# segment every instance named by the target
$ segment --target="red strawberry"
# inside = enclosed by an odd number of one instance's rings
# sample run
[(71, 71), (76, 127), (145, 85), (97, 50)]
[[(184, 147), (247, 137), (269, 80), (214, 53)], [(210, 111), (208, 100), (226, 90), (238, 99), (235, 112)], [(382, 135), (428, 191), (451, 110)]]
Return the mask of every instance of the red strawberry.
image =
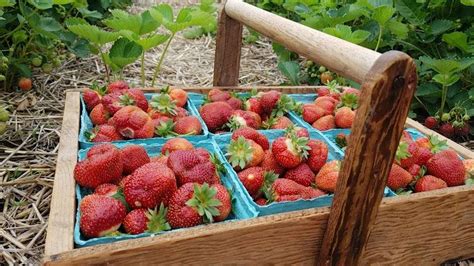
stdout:
[(160, 156), (151, 157), (150, 159), (150, 163), (151, 162), (161, 163), (166, 165), (168, 164), (168, 160), (169, 156), (164, 155), (160, 155)]
[(433, 156), (433, 154), (430, 149), (423, 147), (418, 147), (417, 151), (414, 157), (415, 159), (415, 163), (419, 165), (425, 165), (429, 159)]
[(186, 105), (188, 97), (187, 93), (185, 90), (176, 88), (174, 88), (170, 90), (169, 94), (172, 100), (175, 101), (177, 107), (183, 107)]
[(167, 135), (173, 136), (174, 124), (172, 119), (168, 117), (164, 116), (162, 116), (162, 117), (154, 119), (152, 119), (152, 121), (154, 129), (154, 133), (158, 136), (169, 136)]
[(435, 117), (431, 116), (430, 116), (425, 119), (424, 124), (427, 128), (434, 129), (436, 126), (437, 128), (438, 122)]
[(170, 154), (175, 151), (180, 150), (190, 150), (194, 149), (194, 146), (187, 140), (186, 139), (177, 137), (178, 138), (173, 138), (167, 141), (166, 141), (161, 150), (161, 153), (165, 155)]
[(230, 105), (224, 102), (214, 102), (203, 105), (200, 109), (200, 113), (203, 120), (206, 124), (210, 132), (215, 132), (227, 123), (231, 115), (232, 115), (233, 109)]
[(273, 121), (272, 118), (271, 118), (267, 120), (267, 124), (268, 122), (270, 125), (270, 129), (285, 129), (294, 124), (288, 117), (284, 116), (279, 116), (281, 117), (273, 118)]
[(135, 209), (128, 213), (124, 219), (123, 224), (124, 228), (127, 233), (132, 235), (144, 233), (144, 232), (155, 233), (171, 229), (170, 225), (167, 223), (166, 218), (167, 210), (162, 203), (158, 211), (152, 210), (148, 210), (143, 208), (139, 209)]
[(92, 194), (83, 198), (80, 204), (80, 229), (86, 238), (100, 237), (112, 233), (118, 230), (121, 225), (123, 220), (126, 215), (126, 208), (119, 200), (105, 196)]
[(304, 104), (303, 107), (302, 114), (303, 120), (307, 122), (308, 123), (312, 124), (317, 120), (325, 115), (326, 112), (320, 107), (319, 107), (314, 104)]
[(387, 186), (391, 189), (395, 191), (408, 186), (414, 179), (414, 178), (408, 171), (404, 169), (400, 166), (396, 164), (392, 164), (392, 167), (389, 174), (387, 182)]
[(127, 176), (126, 176), (119, 180), (121, 181), (118, 182), (118, 186), (123, 190), (126, 180), (131, 176), (129, 175)]
[(335, 117), (332, 115), (327, 115), (325, 116), (324, 116), (319, 119), (312, 124), (313, 127), (319, 130), (324, 131), (332, 129), (335, 127)]
[(89, 188), (96, 188), (98, 185), (106, 183), (113, 183), (121, 178), (123, 169), (122, 158), (121, 151), (111, 144), (100, 144), (93, 147), (88, 151), (86, 159), (77, 163), (74, 170), (74, 178), (79, 185)]
[(295, 167), (299, 165), (303, 160), (303, 159), (307, 158), (309, 146), (307, 145), (308, 141), (308, 138), (299, 138), (295, 136), (290, 137), (280, 137), (275, 140), (272, 144), (272, 153), (279, 165), (285, 168), (290, 169)]
[(228, 217), (232, 210), (232, 200), (230, 195), (228, 191), (223, 185), (219, 184), (215, 184), (210, 187), (218, 190), (215, 196), (215, 199), (221, 203), (216, 207), (219, 213), (219, 215), (215, 216), (214, 214), (213, 218), (216, 223), (217, 222), (223, 221)]
[(415, 141), (419, 148), (420, 147), (424, 147), (430, 149), (432, 149), (432, 147), (430, 139), (426, 137), (421, 137), (423, 138), (420, 138)]
[(415, 156), (418, 152), (418, 148), (417, 144), (413, 142), (409, 144), (405, 142), (402, 141), (397, 148), (396, 155), (396, 160), (399, 165), (403, 168), (405, 169), (409, 169), (416, 161)]
[(289, 179), (279, 178), (273, 183), (272, 188), (272, 192), (273, 200), (277, 202), (286, 201), (292, 201), (300, 199), (310, 199), (318, 197), (327, 193), (320, 190), (309, 187), (306, 187), (295, 182)]
[(326, 162), (328, 158), (328, 148), (326, 144), (322, 141), (318, 140), (309, 140), (308, 145), (310, 148), (309, 152), (308, 150), (309, 157), (308, 155), (307, 163), (310, 168), (314, 173), (318, 173), (323, 166)]
[(417, 164), (413, 164), (409, 169), (407, 169), (410, 174), (415, 177), (418, 177), (416, 176), (420, 175), (421, 166)]
[(176, 107), (176, 115), (175, 115), (172, 117), (174, 121), (176, 121), (180, 119), (181, 118), (183, 118), (189, 116), (189, 112), (185, 109), (181, 107)]
[(263, 113), (263, 109), (260, 102), (260, 99), (256, 98), (249, 98), (244, 104), (244, 110), (249, 111), (255, 112), (261, 116)]
[(137, 169), (142, 166), (150, 162), (150, 159), (145, 148), (143, 146), (137, 145), (129, 145), (127, 146), (121, 150), (122, 154), (123, 166), (123, 174), (127, 175), (132, 173)]
[(353, 94), (357, 96), (360, 96), (360, 90), (356, 89), (357, 88), (347, 87), (343, 87), (342, 90), (343, 90), (342, 95), (347, 94)]
[(117, 185), (109, 183), (105, 183), (96, 187), (94, 191), (94, 194), (99, 195), (107, 196), (111, 197), (115, 195), (118, 192), (119, 188)]
[(320, 87), (316, 89), (317, 96), (320, 97), (324, 96), (328, 96), (331, 92), (328, 87)]
[(323, 166), (318, 173), (315, 178), (315, 183), (318, 189), (321, 189), (325, 191), (331, 192), (335, 192), (336, 187), (340, 169), (341, 165), (340, 161), (336, 160), (328, 162), (324, 165)]
[(236, 140), (231, 140), (229, 145), (227, 154), (229, 163), (236, 169), (244, 169), (249, 167), (253, 167), (259, 165), (263, 160), (264, 152), (261, 146), (254, 141), (249, 139), (245, 139), (243, 136), (239, 136)]
[(238, 176), (240, 180), (248, 192), (254, 199), (258, 197), (260, 193), (260, 191), (264, 183), (264, 169), (261, 167), (250, 167), (238, 173)]
[(264, 113), (268, 114), (272, 113), (273, 109), (276, 107), (279, 100), (281, 96), (281, 93), (277, 91), (273, 90), (272, 90), (262, 94), (260, 98), (260, 102)]
[(152, 138), (154, 134), (154, 127), (152, 119), (148, 116), (146, 112), (135, 106), (126, 106), (116, 112), (112, 118), (112, 122), (115, 126), (118, 132), (124, 137), (129, 139), (148, 138)]
[(243, 104), (241, 100), (235, 97), (232, 97), (226, 101), (234, 110), (241, 110)]
[(328, 96), (324, 96), (322, 97), (317, 97), (314, 103), (316, 106), (324, 110), (326, 115), (334, 114), (333, 113), (336, 107), (336, 102), (338, 101), (333, 98)]
[(415, 192), (421, 192), (434, 190), (448, 187), (447, 183), (441, 179), (431, 175), (427, 175), (417, 180), (415, 187)]
[(268, 150), (269, 148), (269, 142), (266, 136), (254, 129), (249, 127), (241, 127), (243, 128), (239, 128), (233, 132), (232, 137), (233, 141), (237, 139), (241, 136), (245, 138), (245, 139), (249, 139), (254, 141), (259, 145), (261, 146), (263, 150)]
[(264, 198), (259, 198), (255, 200), (255, 202), (257, 205), (264, 206), (267, 204), (267, 200)]
[(104, 104), (97, 104), (92, 110), (90, 114), (90, 118), (92, 123), (95, 125), (99, 125), (106, 124), (109, 118), (110, 118), (110, 114), (105, 108), (103, 105)]
[(310, 185), (314, 182), (315, 176), (313, 172), (312, 172), (310, 168), (306, 163), (299, 164), (296, 168), (290, 169), (285, 173), (284, 178), (286, 178), (294, 181), (304, 186), (312, 186)]
[(335, 125), (340, 128), (351, 128), (352, 125), (355, 117), (355, 113), (351, 108), (347, 107), (342, 107), (337, 110), (335, 114)]
[(107, 93), (109, 94), (122, 91), (123, 90), (128, 90), (129, 88), (128, 83), (122, 80), (118, 80), (120, 81), (116, 81), (109, 84), (107, 88)]
[(84, 102), (86, 105), (87, 110), (91, 110), (96, 106), (101, 103), (101, 99), (102, 97), (98, 91), (90, 89), (85, 89), (83, 92), (83, 98)]
[(469, 124), (465, 122), (463, 126), (459, 127), (455, 127), (455, 134), (459, 135), (460, 136), (468, 136), (470, 132), (470, 126)]
[(405, 142), (409, 144), (409, 143), (414, 142), (413, 138), (411, 137), (410, 133), (405, 130), (402, 132), (402, 136), (400, 141), (401, 141)]
[(180, 135), (197, 135), (201, 134), (202, 130), (202, 128), (201, 124), (199, 120), (196, 116), (186, 116), (188, 117), (179, 118), (176, 122), (174, 126), (174, 132)]
[(108, 94), (103, 97), (102, 102), (107, 110), (112, 114), (114, 114), (122, 108), (126, 106), (136, 106), (144, 111), (148, 111), (148, 102), (142, 90), (136, 89), (130, 89), (128, 90), (124, 90), (110, 94)]
[(452, 186), (463, 185), (465, 181), (465, 169), (462, 161), (454, 151), (450, 150), (444, 150), (434, 155), (430, 158), (426, 164), (427, 170), (429, 174), (437, 177), (445, 181), (448, 186)]
[(135, 170), (126, 180), (124, 186), (124, 193), (127, 203), (133, 208), (154, 208), (162, 203), (166, 206), (171, 196), (177, 189), (176, 179), (172, 170), (165, 165), (160, 163), (148, 163)]
[[(160, 93), (159, 95), (155, 95), (151, 98), (149, 106), (148, 113), (153, 119), (163, 117), (161, 116), (173, 117), (178, 115), (178, 109), (183, 110), (186, 112), (185, 116), (187, 115), (187, 111), (183, 108), (179, 107), (176, 106), (176, 102), (171, 98), (171, 96), (165, 93)], [(180, 114), (181, 117), (184, 114)]]
[(270, 149), (265, 151), (264, 158), (260, 166), (266, 171), (271, 171), (279, 175), (283, 175), (285, 171), (285, 169), (281, 166), (278, 163), (273, 155), (272, 151)]
[(203, 153), (201, 149), (194, 149), (190, 150), (180, 150), (170, 153), (167, 164), (174, 172), (179, 186), (181, 186), (187, 183), (195, 183), (204, 184), (202, 183), (214, 184), (219, 182), (219, 178), (216, 172), (216, 166), (212, 163), (208, 152)]
[(455, 132), (455, 130), (453, 126), (449, 123), (445, 123), (440, 126), (439, 131), (441, 134), (449, 138), (453, 136)]
[(104, 124), (106, 125), (100, 125), (96, 127), (88, 134), (86, 132), (86, 138), (91, 141), (94, 142), (110, 142), (118, 140), (122, 140), (122, 136), (118, 133), (115, 127), (110, 125)]
[(222, 91), (219, 89), (211, 89), (209, 93), (208, 92), (208, 97), (211, 102), (215, 102), (226, 101), (231, 98), (231, 94), (230, 93), (226, 91)]

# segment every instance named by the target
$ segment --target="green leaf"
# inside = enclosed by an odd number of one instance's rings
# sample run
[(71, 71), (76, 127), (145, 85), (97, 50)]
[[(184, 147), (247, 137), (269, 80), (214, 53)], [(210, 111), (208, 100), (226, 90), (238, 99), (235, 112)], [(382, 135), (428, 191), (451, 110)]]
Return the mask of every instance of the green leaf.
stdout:
[(374, 11), (372, 18), (380, 24), (378, 25), (385, 25), (386, 22), (392, 17), (395, 12), (395, 10), (393, 7), (389, 6), (378, 6)]
[(110, 61), (120, 68), (126, 67), (125, 66), (134, 62), (139, 58), (143, 51), (142, 47), (135, 42), (129, 40), (125, 38), (121, 38), (115, 41), (110, 50), (109, 55)]
[(400, 15), (407, 19), (410, 23), (415, 25), (416, 26), (425, 24), (425, 20), (428, 13), (424, 12), (421, 8), (421, 5), (418, 5), (415, 1), (411, 0), (395, 0), (395, 6), (396, 10), (400, 13)]
[(16, 0), (0, 0), (0, 7), (7, 7), (14, 6), (16, 4)]
[(282, 73), (285, 76), (289, 79), (291, 84), (294, 85), (300, 85), (299, 75), (300, 69), (300, 67), (297, 61), (280, 61), (278, 64), (278, 68)]
[(26, 31), (22, 30), (17, 30), (19, 31), (15, 31), (12, 36), (13, 42), (17, 44), (23, 42), (27, 40), (28, 38)]
[(69, 3), (73, 3), (76, 1), (74, 0), (53, 0), (53, 4), (62, 5), (71, 4)]
[(143, 50), (147, 51), (148, 50), (161, 44), (167, 41), (170, 36), (168, 35), (164, 35), (156, 34), (152, 36), (152, 37), (140, 39), (136, 41), (138, 44), (142, 46)]
[(160, 26), (160, 22), (152, 18), (149, 11), (146, 11), (140, 14), (132, 15), (122, 10), (116, 9), (111, 11), (112, 17), (104, 21), (107, 26), (118, 31), (122, 30), (126, 30), (131, 31), (138, 35), (146, 34), (154, 31)]
[(53, 18), (51, 17), (41, 17), (40, 16), (38, 28), (39, 27), (43, 30), (49, 32), (53, 32), (61, 30), (62, 28), (61, 24)]
[(182, 8), (178, 13), (175, 21), (174, 19), (173, 10), (171, 6), (167, 4), (161, 4), (149, 10), (151, 16), (157, 21), (161, 23), (169, 30), (173, 33), (181, 31), (188, 27), (193, 26), (200, 25), (205, 26), (203, 25), (209, 24), (209, 16), (207, 13), (197, 10), (193, 10), (190, 8)]
[(370, 36), (370, 32), (363, 30), (357, 30), (353, 32), (352, 31), (350, 26), (344, 25), (336, 25), (336, 27), (327, 28), (323, 29), (324, 32), (353, 43), (358, 44), (362, 43), (364, 41)]
[(386, 28), (400, 39), (406, 39), (408, 35), (409, 30), (407, 25), (394, 19), (390, 19), (386, 24)]
[(114, 41), (121, 35), (116, 32), (110, 32), (100, 29), (96, 26), (88, 24), (77, 24), (68, 26), (69, 30), (79, 36), (90, 41), (91, 42), (97, 45), (103, 45)]
[(467, 35), (463, 32), (456, 32), (458, 31), (447, 34), (443, 34), (442, 39), (442, 40), (450, 45), (458, 48), (463, 51), (467, 53), (474, 53), (474, 49), (473, 46), (469, 46), (468, 43), (467, 39), (468, 39)]
[(450, 30), (455, 27), (454, 22), (449, 20), (441, 19), (436, 19), (438, 20), (434, 20), (431, 24), (430, 29), (431, 34), (436, 35), (438, 35)]
[(89, 18), (102, 19), (103, 15), (99, 12), (95, 10), (92, 11), (86, 8), (78, 8), (78, 10), (84, 18)]
[(28, 2), (37, 8), (43, 10), (52, 8), (53, 5), (53, 1), (51, 0), (28, 0)]
[(460, 2), (464, 5), (469, 6), (474, 6), (474, 0), (461, 0)]
[(460, 78), (460, 75), (456, 74), (448, 75), (450, 74), (436, 74), (432, 79), (441, 84), (445, 86), (450, 86), (457, 82)]

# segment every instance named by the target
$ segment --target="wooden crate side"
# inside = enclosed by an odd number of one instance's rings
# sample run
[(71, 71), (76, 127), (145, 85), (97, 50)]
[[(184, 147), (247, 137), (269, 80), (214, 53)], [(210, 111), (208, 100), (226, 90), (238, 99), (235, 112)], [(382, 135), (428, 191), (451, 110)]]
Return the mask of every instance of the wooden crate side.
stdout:
[[(313, 264), (317, 257), (329, 215), (329, 208), (319, 208), (275, 215), (248, 220), (210, 225), (156, 237), (138, 239), (79, 249), (48, 257), (46, 261), (46, 265), (82, 265), (100, 263), (124, 264), (137, 263), (185, 263), (218, 264), (224, 262), (231, 264), (246, 264), (258, 262), (283, 264), (302, 263)], [(362, 260), (362, 264), (411, 264), (435, 265), (450, 259), (474, 256), (474, 232), (472, 228), (474, 217), (474, 187), (462, 186), (398, 197), (384, 199), (380, 208)]]
[(56, 169), (51, 203), (45, 247), (45, 255), (47, 256), (71, 250), (74, 248), (73, 243), (73, 235), (75, 211), (75, 183), (73, 177), (73, 171), (77, 160), (78, 144), (78, 138), (80, 115), (80, 92), (69, 92), (66, 96), (64, 114), (61, 131)]

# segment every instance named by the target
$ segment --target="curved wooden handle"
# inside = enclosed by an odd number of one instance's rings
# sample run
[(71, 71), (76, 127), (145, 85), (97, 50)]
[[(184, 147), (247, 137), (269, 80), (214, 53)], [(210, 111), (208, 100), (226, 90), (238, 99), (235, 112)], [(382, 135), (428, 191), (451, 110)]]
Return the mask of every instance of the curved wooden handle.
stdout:
[(239, 0), (227, 0), (224, 9), (227, 16), (244, 24), (283, 45), (290, 50), (295, 52), (320, 64), (341, 75), (360, 83), (362, 82), (372, 66), (381, 54), (374, 51), (313, 29), (308, 27), (263, 10)]

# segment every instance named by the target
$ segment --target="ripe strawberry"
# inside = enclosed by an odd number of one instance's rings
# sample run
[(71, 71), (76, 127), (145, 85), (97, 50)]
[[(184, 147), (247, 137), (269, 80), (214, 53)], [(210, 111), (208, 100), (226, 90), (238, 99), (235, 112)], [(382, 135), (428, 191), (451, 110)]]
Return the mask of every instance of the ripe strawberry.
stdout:
[(229, 145), (227, 154), (229, 163), (236, 169), (244, 169), (249, 167), (253, 167), (259, 165), (263, 160), (264, 152), (261, 146), (254, 141), (249, 139), (245, 139), (243, 136), (239, 136), (236, 140), (231, 140)]
[(241, 110), (243, 106), (243, 104), (241, 100), (235, 97), (232, 97), (226, 101), (234, 110)]
[(327, 163), (323, 165), (318, 174), (316, 175), (315, 180), (316, 187), (319, 189), (330, 192), (335, 192), (336, 187), (340, 169), (341, 165), (341, 161), (335, 160)]
[(231, 115), (232, 115), (233, 109), (228, 103), (222, 102), (214, 102), (203, 105), (200, 109), (200, 113), (203, 120), (206, 124), (210, 132), (215, 132), (227, 123)]
[(259, 198), (255, 200), (255, 203), (260, 206), (265, 206), (267, 203), (267, 199), (263, 198)]
[(219, 102), (224, 101), (224, 102), (231, 98), (231, 94), (230, 93), (226, 91), (222, 91), (219, 89), (211, 89), (209, 93), (208, 92), (208, 97), (211, 103), (212, 102)]
[(217, 173), (215, 164), (212, 162), (208, 152), (203, 152), (202, 149), (194, 149), (190, 150), (181, 150), (173, 152), (169, 155), (167, 165), (172, 169), (176, 176), (178, 186), (181, 186), (187, 183), (197, 183), (201, 184), (205, 183), (212, 184), (219, 183), (220, 178)]
[(167, 209), (162, 203), (158, 211), (154, 210), (148, 210), (143, 208), (135, 209), (128, 213), (124, 219), (123, 224), (125, 231), (129, 234), (135, 235), (140, 234), (146, 232), (152, 233), (156, 233), (172, 229), (166, 220)]
[(355, 117), (355, 112), (350, 109), (352, 108), (346, 107), (342, 107), (337, 110), (335, 114), (335, 123), (337, 127), (342, 128), (351, 128), (352, 125)]
[(299, 138), (295, 136), (289, 137), (280, 137), (275, 140), (272, 144), (271, 150), (278, 164), (285, 168), (290, 169), (295, 167), (299, 165), (303, 160), (307, 158), (308, 154), (309, 146), (307, 145), (308, 141), (308, 138)]
[(320, 97), (329, 95), (331, 93), (329, 88), (327, 87), (320, 87), (316, 89), (317, 96)]
[(324, 116), (319, 119), (312, 124), (313, 127), (321, 131), (324, 131), (332, 129), (335, 127), (335, 117), (332, 115), (327, 115), (325, 116)]
[(157, 136), (164, 137), (175, 136), (174, 132), (174, 128), (175, 124), (171, 118), (165, 116), (161, 116), (163, 117), (152, 119), (152, 121), (154, 129), (154, 134)]
[(277, 202), (286, 201), (292, 201), (300, 199), (310, 199), (318, 197), (322, 195), (327, 194), (319, 189), (315, 189), (311, 187), (306, 187), (295, 182), (289, 179), (283, 178), (278, 178), (273, 184), (271, 188), (272, 192), (272, 200)]
[(263, 150), (268, 150), (269, 148), (269, 142), (266, 136), (254, 129), (249, 127), (243, 127), (236, 130), (232, 133), (232, 139), (235, 140), (239, 137), (241, 136), (247, 139), (254, 140), (257, 144), (261, 146)]
[(337, 104), (336, 103), (337, 101), (333, 98), (329, 96), (325, 96), (321, 97), (317, 97), (314, 103), (316, 106), (324, 110), (325, 111), (325, 115), (328, 115), (333, 114)]
[(304, 104), (303, 107), (302, 114), (303, 120), (307, 122), (308, 123), (312, 124), (317, 120), (322, 117), (326, 114), (325, 110), (324, 110), (320, 107), (319, 107), (314, 104)]
[(121, 150), (122, 154), (123, 166), (123, 174), (127, 175), (132, 173), (137, 169), (142, 166), (150, 162), (150, 159), (145, 148), (143, 146), (137, 145), (128, 145)]
[(437, 177), (445, 181), (448, 186), (452, 186), (463, 185), (465, 181), (465, 169), (462, 161), (454, 151), (450, 150), (444, 150), (434, 155), (430, 158), (426, 164), (427, 170), (429, 174)]
[(93, 132), (86, 132), (86, 137), (89, 141), (96, 142), (110, 142), (123, 139), (122, 137), (117, 131), (115, 127), (110, 125), (104, 124), (105, 125), (100, 125), (96, 127), (91, 131)]
[[(177, 115), (178, 115), (178, 108), (176, 105), (176, 102), (172, 99), (170, 95), (163, 93), (158, 94), (160, 95), (154, 95), (150, 101), (148, 113), (149, 113), (150, 117), (154, 118), (158, 118), (162, 116), (173, 117)], [(186, 110), (180, 107), (179, 107), (181, 109)]]
[(454, 135), (455, 131), (454, 127), (449, 123), (445, 123), (441, 125), (439, 129), (439, 132), (446, 137), (450, 138), (451, 137)]
[(271, 171), (281, 176), (282, 175), (284, 174), (285, 170), (282, 166), (280, 166), (273, 155), (272, 151), (269, 149), (265, 151), (264, 158), (260, 165), (264, 170), (268, 172)]
[(223, 185), (219, 184), (215, 184), (210, 187), (218, 190), (215, 196), (215, 199), (221, 203), (216, 207), (218, 211), (219, 215), (213, 215), (214, 222), (218, 222), (223, 221), (228, 217), (232, 210), (232, 200), (230, 195), (228, 191)]
[(32, 80), (29, 78), (21, 77), (18, 83), (18, 87), (23, 91), (27, 91), (31, 89), (32, 87)]
[(249, 98), (244, 104), (244, 110), (249, 111), (255, 112), (261, 116), (263, 113), (263, 109), (260, 102), (260, 99), (256, 98)]
[(418, 147), (416, 154), (414, 155), (415, 163), (416, 164), (421, 165), (425, 165), (429, 159), (433, 156), (433, 154), (430, 149), (423, 147)]
[(229, 119), (229, 123), (227, 123), (227, 125), (231, 130), (235, 130), (242, 127), (250, 127), (256, 129), (260, 128), (261, 126), (261, 120), (260, 116), (256, 113), (250, 111), (236, 110), (234, 111), (233, 111), (232, 115)]
[(126, 215), (126, 208), (119, 200), (105, 196), (92, 194), (84, 197), (80, 203), (80, 211), (81, 215), (80, 220), (80, 229), (86, 238), (100, 237), (112, 233), (118, 230), (121, 225), (123, 220)]
[(135, 170), (126, 180), (124, 186), (124, 191), (125, 199), (132, 208), (154, 208), (162, 203), (166, 206), (171, 196), (177, 189), (176, 179), (172, 170), (165, 165), (158, 163), (148, 163)]
[(290, 137), (292, 134), (296, 136), (297, 137), (304, 137), (309, 138), (309, 131), (305, 128), (293, 125), (291, 125), (287, 127), (285, 131), (285, 135), (286, 137)]
[(146, 112), (135, 106), (126, 106), (116, 112), (112, 118), (112, 122), (115, 126), (118, 132), (125, 138), (131, 139), (146, 138), (152, 138), (154, 134), (154, 127), (152, 119), (148, 116)]
[(99, 195), (107, 196), (111, 197), (118, 193), (119, 188), (117, 185), (109, 183), (105, 183), (96, 187), (94, 191), (94, 194)]
[(314, 182), (315, 176), (311, 169), (310, 168), (307, 163), (303, 163), (292, 169), (290, 169), (285, 173), (284, 178), (286, 178), (294, 181), (304, 186), (310, 186)]
[(285, 129), (290, 126), (295, 124), (287, 117), (285, 116), (280, 116), (275, 118), (273, 117), (269, 118), (265, 123), (265, 124), (269, 125), (269, 129)]
[(441, 179), (431, 175), (427, 175), (417, 180), (415, 187), (415, 192), (421, 192), (434, 190), (448, 187), (447, 183)]
[(176, 122), (174, 126), (174, 131), (176, 134), (183, 135), (197, 135), (201, 134), (202, 130), (202, 128), (201, 124), (199, 120), (196, 116), (186, 116), (188, 117), (183, 117), (176, 120)]
[(360, 96), (360, 90), (356, 89), (357, 88), (347, 87), (343, 87), (342, 90), (343, 90), (342, 95), (347, 94), (353, 94), (357, 96)]
[(122, 91), (123, 90), (128, 90), (129, 88), (128, 83), (122, 80), (118, 80), (120, 81), (116, 81), (108, 84), (110, 85), (107, 86), (107, 94), (109, 94)]
[(168, 160), (169, 156), (163, 155), (163, 154), (158, 156), (152, 157), (150, 158), (150, 162), (152, 162), (161, 163), (166, 165), (168, 164)]
[(421, 171), (421, 166), (417, 164), (414, 164), (409, 168), (407, 170), (412, 176), (416, 177), (420, 175)]
[(83, 92), (83, 98), (84, 102), (86, 105), (87, 110), (91, 110), (96, 106), (101, 103), (101, 99), (102, 97), (99, 93), (98, 91), (90, 89), (85, 89)]
[(470, 131), (470, 125), (464, 121), (463, 126), (459, 127), (455, 127), (455, 134), (459, 136), (464, 136), (464, 137), (469, 135)]
[(122, 194), (123, 192), (124, 187), (126, 180), (131, 176), (129, 175), (127, 176), (126, 176), (120, 179), (120, 181), (118, 183), (116, 182), (121, 189), (122, 189)]
[(165, 155), (170, 154), (175, 151), (180, 150), (190, 150), (194, 149), (194, 146), (187, 140), (186, 139), (177, 137), (178, 138), (173, 138), (167, 141), (166, 141), (161, 150), (161, 153)]
[(418, 148), (417, 144), (413, 142), (409, 144), (405, 142), (402, 141), (397, 148), (396, 155), (396, 161), (401, 167), (405, 169), (409, 169), (416, 161), (415, 156), (418, 152)]
[(104, 104), (99, 104), (95, 106), (90, 113), (90, 117), (91, 121), (94, 125), (99, 125), (106, 124), (109, 118), (110, 118), (110, 114), (105, 108), (103, 105)]
[(172, 100), (175, 101), (177, 107), (183, 107), (186, 105), (188, 97), (187, 93), (185, 90), (176, 88), (174, 88), (169, 91), (169, 94)]
[(261, 167), (250, 167), (238, 173), (238, 176), (240, 180), (250, 195), (251, 196), (255, 199), (259, 196), (261, 191), (260, 191), (264, 183), (264, 169)]
[(389, 174), (387, 182), (387, 186), (391, 189), (395, 191), (398, 190), (402, 188), (406, 188), (414, 179), (414, 178), (408, 171), (404, 169), (400, 166), (396, 164), (392, 164), (392, 167)]
[(122, 108), (126, 106), (136, 106), (141, 109), (145, 112), (148, 111), (148, 102), (142, 90), (136, 89), (127, 89), (129, 90), (124, 90), (105, 95), (102, 99), (102, 102), (107, 110), (112, 114), (114, 114)]
[(189, 112), (185, 109), (181, 107), (176, 107), (176, 115), (172, 116), (174, 122), (175, 121), (176, 121), (181, 118), (189, 116)]
[(310, 168), (314, 173), (318, 173), (323, 166), (326, 162), (328, 158), (328, 148), (326, 144), (322, 141), (318, 140), (308, 140), (308, 145), (310, 149), (311, 150), (308, 150), (309, 157), (308, 155), (307, 163)]
[(425, 119), (424, 124), (427, 128), (433, 129), (437, 127), (438, 123), (438, 122), (435, 117), (431, 116), (430, 116)]
[(86, 159), (77, 163), (74, 170), (74, 178), (79, 185), (89, 188), (96, 188), (98, 185), (106, 183), (113, 183), (121, 178), (123, 169), (122, 156), (120, 150), (111, 144), (100, 144), (93, 147), (88, 151)]
[(260, 102), (264, 113), (268, 114), (272, 113), (273, 109), (276, 107), (279, 100), (281, 96), (281, 93), (277, 91), (273, 90), (272, 90), (262, 94), (260, 98)]

